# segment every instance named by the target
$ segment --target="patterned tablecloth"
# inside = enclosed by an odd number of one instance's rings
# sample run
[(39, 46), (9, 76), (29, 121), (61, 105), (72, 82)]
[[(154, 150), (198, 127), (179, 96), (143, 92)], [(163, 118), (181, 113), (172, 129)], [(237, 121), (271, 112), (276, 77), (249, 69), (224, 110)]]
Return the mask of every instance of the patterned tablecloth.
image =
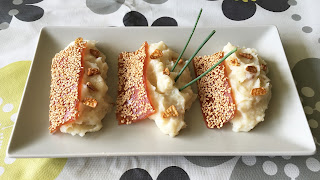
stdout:
[(259, 25), (267, 25), (272, 24), (278, 27), (282, 41), (302, 102), (317, 148), (320, 144), (320, 93), (320, 31), (319, 14), (320, 1), (278, 0), (154, 0), (77, 0), (70, 1), (56, 0), (0, 0), (0, 7), (0, 165), (0, 179), (126, 179), (187, 179), (308, 179), (320, 179), (320, 154), (319, 149), (314, 156), (293, 157), (287, 156), (273, 157), (269, 156), (263, 157), (246, 156), (234, 157), (118, 157), (92, 158), (44, 159), (16, 159), (6, 157), (6, 149), (13, 125), (16, 119), (19, 104), (30, 65), (34, 55), (40, 31), (42, 27), (50, 25), (69, 26), (184, 26), (192, 27), (200, 8), (204, 8), (198, 27)]

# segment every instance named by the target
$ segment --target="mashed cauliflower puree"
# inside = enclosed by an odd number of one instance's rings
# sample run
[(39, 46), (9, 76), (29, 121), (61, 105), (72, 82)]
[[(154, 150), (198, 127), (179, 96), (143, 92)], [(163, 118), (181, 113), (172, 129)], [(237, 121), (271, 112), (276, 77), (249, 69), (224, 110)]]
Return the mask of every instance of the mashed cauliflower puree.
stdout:
[[(238, 50), (226, 59), (226, 65), (230, 82), (232, 89), (233, 94), (237, 109), (235, 116), (230, 122), (233, 124), (233, 131), (237, 132), (242, 131), (248, 132), (255, 127), (259, 122), (264, 121), (265, 111), (268, 107), (268, 104), (271, 97), (271, 88), (270, 79), (266, 75), (268, 71), (266, 64), (266, 62), (259, 57), (255, 49), (245, 48), (238, 48)], [(236, 47), (229, 43), (223, 48), (225, 54), (229, 52)], [(253, 89), (261, 89), (265, 92), (261, 93), (264, 95), (254, 95)]]
[[(187, 67), (175, 84), (174, 79), (183, 66), (184, 62), (176, 67), (175, 70), (168, 75), (164, 73), (165, 68), (171, 70), (178, 56), (177, 53), (169, 49), (163, 41), (149, 45), (149, 54), (151, 54), (157, 49), (163, 52), (163, 56), (156, 59), (150, 59), (147, 70), (147, 83), (150, 93), (154, 108), (156, 109), (156, 113), (148, 117), (153, 120), (154, 120), (159, 129), (165, 134), (167, 134), (172, 137), (176, 136), (182, 128), (186, 128), (186, 124), (184, 120), (184, 115), (186, 110), (190, 108), (197, 96), (192, 91), (191, 87), (186, 88), (180, 92), (178, 89), (192, 80), (190, 73), (190, 71)], [(171, 105), (175, 106), (178, 112), (179, 116), (171, 116), (163, 119), (163, 114)]]
[[(89, 52), (93, 49), (97, 51), (99, 50), (95, 47), (95, 41), (87, 41), (87, 47), (86, 47), (83, 59), (84, 63), (84, 70), (85, 70), (82, 82), (81, 98), (87, 97), (95, 99), (99, 104), (94, 108), (87, 106), (80, 102), (79, 111), (79, 117), (74, 121), (61, 126), (60, 131), (64, 133), (69, 133), (73, 135), (77, 135), (84, 136), (86, 132), (92, 132), (99, 131), (102, 127), (102, 123), (101, 121), (109, 110), (111, 109), (111, 105), (108, 102), (108, 97), (107, 95), (108, 87), (106, 84), (105, 79), (107, 78), (107, 74), (108, 66), (104, 59), (106, 59), (105, 55), (100, 52), (97, 58)], [(100, 73), (92, 76), (88, 76), (88, 68), (92, 68), (99, 69)], [(90, 82), (94, 88), (94, 91), (87, 86), (87, 82)]]

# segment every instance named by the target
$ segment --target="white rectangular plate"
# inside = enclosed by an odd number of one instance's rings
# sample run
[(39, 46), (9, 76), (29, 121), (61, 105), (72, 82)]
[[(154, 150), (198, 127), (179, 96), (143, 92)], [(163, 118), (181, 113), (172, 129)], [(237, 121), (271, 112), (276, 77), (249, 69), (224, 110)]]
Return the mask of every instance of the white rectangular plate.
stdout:
[[(259, 26), (255, 27), (215, 27), (216, 33), (197, 55), (209, 55), (221, 50), (229, 42), (241, 46), (256, 48), (261, 57), (268, 63), (272, 85), (272, 97), (267, 111), (265, 120), (249, 133), (237, 133), (232, 131), (230, 123), (221, 129), (207, 129), (203, 120), (198, 99), (186, 114), (187, 128), (183, 129), (177, 137), (172, 138), (161, 133), (152, 120), (146, 120), (130, 125), (118, 125), (115, 116), (114, 110), (103, 119), (103, 127), (99, 132), (89, 133), (82, 137), (59, 133), (52, 135), (48, 132), (49, 120), (48, 122), (51, 59), (61, 50), (78, 37), (98, 41), (97, 47), (106, 55), (109, 68), (107, 83), (110, 88), (108, 93), (115, 99), (117, 95), (117, 58), (119, 53), (123, 51), (136, 51), (144, 41), (152, 43), (163, 41), (172, 49), (178, 53), (182, 50), (191, 32), (192, 28), (166, 27), (99, 28), (89, 27), (47, 27), (42, 30), (37, 49), (27, 83), (17, 119), (7, 152), (9, 156), (18, 158), (27, 157), (74, 157), (107, 156), (160, 155), (208, 155), (213, 156), (236, 155), (309, 155), (315, 153), (315, 146), (291, 73), (280, 39), (276, 26)], [(185, 58), (189, 58), (213, 28), (197, 28), (193, 37), (184, 55)], [(197, 91), (194, 84), (193, 89)]]

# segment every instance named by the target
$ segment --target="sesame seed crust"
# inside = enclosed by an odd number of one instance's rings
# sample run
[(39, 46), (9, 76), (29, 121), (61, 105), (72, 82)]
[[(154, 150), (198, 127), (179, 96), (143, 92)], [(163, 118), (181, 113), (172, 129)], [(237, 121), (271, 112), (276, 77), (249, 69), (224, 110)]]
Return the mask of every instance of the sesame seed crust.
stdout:
[[(199, 80), (197, 81), (198, 89), (198, 95), (200, 100), (201, 108), (206, 124), (208, 128), (220, 128), (227, 122), (233, 118), (236, 110), (236, 107), (233, 99), (231, 90), (225, 69), (224, 61), (213, 70)], [(223, 52), (219, 52), (209, 56), (203, 56), (195, 57), (193, 61), (195, 69), (196, 76), (200, 75), (216, 63), (223, 57), (224, 53)]]
[(148, 94), (146, 82), (146, 68), (148, 61), (148, 55), (147, 53), (148, 49), (148, 45), (146, 41), (140, 48), (140, 49), (135, 52), (123, 52), (119, 55), (118, 62), (118, 75), (119, 79), (118, 86), (118, 91), (116, 114), (119, 124), (129, 124), (146, 118), (152, 114), (156, 112), (152, 105), (150, 98)]
[(82, 57), (86, 46), (86, 42), (81, 38), (77, 38), (74, 44), (70, 45), (65, 49), (56, 54), (52, 60), (51, 71), (51, 82), (49, 114), (49, 118), (50, 124), (49, 129), (50, 133), (54, 132), (62, 125), (73, 121), (77, 119), (78, 115), (78, 108), (80, 100), (79, 83), (80, 85), (81, 78), (84, 72), (83, 67)]

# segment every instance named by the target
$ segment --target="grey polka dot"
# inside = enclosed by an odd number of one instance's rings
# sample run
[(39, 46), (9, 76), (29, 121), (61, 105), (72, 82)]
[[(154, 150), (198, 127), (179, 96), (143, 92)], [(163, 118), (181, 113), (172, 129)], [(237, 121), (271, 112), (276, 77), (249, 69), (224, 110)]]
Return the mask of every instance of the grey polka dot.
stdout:
[(257, 161), (255, 156), (242, 156), (242, 159), (243, 163), (249, 166), (252, 166), (257, 163), (255, 162)]
[(13, 4), (15, 5), (19, 5), (23, 3), (23, 0), (13, 0)]
[(314, 129), (316, 129), (318, 126), (318, 122), (316, 120), (312, 119), (310, 119), (309, 121), (308, 119), (309, 126)]
[(166, 2), (169, 0), (144, 0), (144, 1), (149, 3), (152, 4), (161, 4)]
[(302, 20), (301, 19), (301, 16), (297, 14), (294, 14), (291, 16), (293, 20), (298, 21)]
[(192, 163), (198, 165), (198, 166), (207, 167), (212, 167), (217, 166), (226, 162), (234, 158), (234, 157), (225, 156), (217, 157), (198, 156), (185, 156), (186, 159)]
[(11, 10), (7, 13), (11, 16), (17, 15), (19, 12), (17, 9), (13, 9)]
[(292, 179), (296, 179), (299, 175), (300, 173), (299, 168), (295, 165), (291, 163), (287, 164), (286, 164), (284, 168), (284, 171), (286, 175)]
[(301, 92), (304, 96), (309, 97), (313, 97), (315, 94), (314, 90), (312, 88), (308, 87), (303, 87), (301, 90)]
[(310, 170), (314, 172), (320, 171), (320, 162), (316, 159), (312, 157), (308, 158), (306, 161), (306, 165), (308, 168)]
[(110, 14), (116, 12), (122, 5), (125, 1), (126, 0), (86, 0), (86, 4), (89, 9), (95, 13), (100, 14)]
[(278, 170), (278, 168), (276, 164), (274, 162), (270, 161), (265, 161), (262, 166), (263, 167), (263, 171), (267, 174), (271, 176), (276, 174)]
[(5, 22), (4, 22), (0, 24), (0, 30), (7, 29), (9, 27), (9, 23)]
[(313, 108), (309, 106), (306, 106), (303, 108), (305, 113), (309, 115), (313, 114)]
[(297, 4), (296, 0), (288, 0), (288, 4), (292, 6), (298, 5)]
[(318, 101), (315, 105), (315, 109), (320, 112), (320, 101)]
[(304, 26), (302, 29), (303, 32), (307, 33), (311, 33), (313, 29), (312, 28), (308, 26)]

